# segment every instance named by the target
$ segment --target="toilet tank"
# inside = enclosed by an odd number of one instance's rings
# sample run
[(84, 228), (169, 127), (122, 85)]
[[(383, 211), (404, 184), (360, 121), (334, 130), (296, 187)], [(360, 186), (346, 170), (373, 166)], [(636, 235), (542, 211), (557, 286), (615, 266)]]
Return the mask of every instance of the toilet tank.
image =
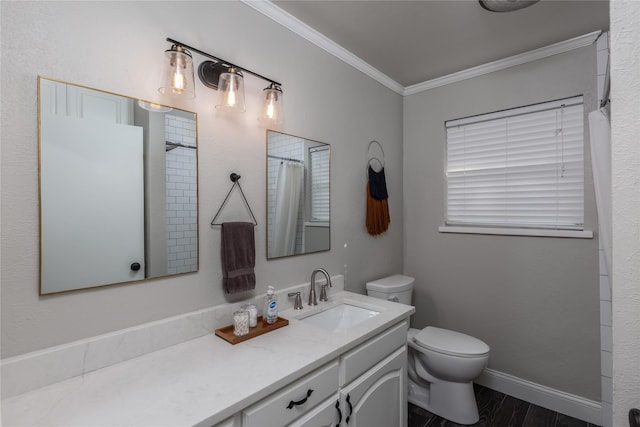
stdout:
[(412, 293), (414, 285), (415, 279), (411, 277), (397, 274), (372, 281), (366, 283), (367, 294), (373, 297), (401, 303), (411, 305)]

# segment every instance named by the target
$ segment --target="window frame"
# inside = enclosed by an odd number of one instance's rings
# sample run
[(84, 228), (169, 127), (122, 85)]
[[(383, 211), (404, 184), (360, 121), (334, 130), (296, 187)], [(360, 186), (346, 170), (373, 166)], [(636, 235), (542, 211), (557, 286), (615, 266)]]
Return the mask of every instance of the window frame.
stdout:
[[(582, 105), (582, 121), (583, 131), (585, 126), (584, 97), (580, 95), (571, 97), (519, 107), (451, 120), (447, 120), (444, 124), (445, 141), (444, 162), (445, 188), (444, 187), (445, 201), (444, 225), (438, 228), (438, 232), (449, 233), (507, 235), (560, 237), (583, 238), (593, 238), (593, 232), (585, 228), (586, 224), (582, 223), (582, 229), (535, 226), (520, 224), (509, 225), (499, 224), (494, 225), (490, 224), (472, 223), (467, 224), (461, 223), (448, 224), (449, 214), (450, 189), (449, 184), (449, 138), (448, 129), (457, 126), (469, 125), (492, 120), (496, 121), (505, 118), (557, 109), (563, 106), (571, 106)], [(583, 220), (586, 213), (585, 204), (586, 167), (585, 160), (586, 149), (585, 142), (586, 132), (583, 132), (582, 143), (582, 169), (583, 179), (582, 210)]]
[[(330, 147), (327, 145), (317, 145), (308, 148), (309, 168), (309, 198), (308, 225), (313, 226), (324, 226), (329, 224), (331, 215), (330, 200)], [(314, 184), (314, 154), (319, 155), (323, 155), (326, 150), (326, 159), (322, 159), (321, 161), (326, 161), (326, 180), (323, 179), (321, 188), (323, 200), (326, 197), (326, 218), (313, 216), (317, 207), (314, 202), (316, 190), (318, 189)]]

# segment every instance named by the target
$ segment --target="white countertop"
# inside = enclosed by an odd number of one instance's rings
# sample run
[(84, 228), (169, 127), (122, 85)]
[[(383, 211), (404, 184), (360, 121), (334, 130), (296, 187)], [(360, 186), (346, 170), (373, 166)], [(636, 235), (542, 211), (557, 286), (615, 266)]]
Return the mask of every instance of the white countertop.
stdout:
[(344, 332), (332, 333), (293, 318), (308, 312), (322, 309), (323, 305), (298, 311), (288, 310), (279, 314), (290, 321), (289, 325), (241, 343), (233, 345), (212, 334), (198, 338), (7, 399), (2, 401), (2, 426), (144, 426), (211, 425), (221, 421), (266, 396), (297, 378), (319, 367), (403, 319), (408, 318), (414, 311), (413, 307), (347, 292), (330, 295), (331, 301), (323, 304), (332, 305), (347, 300), (371, 306), (381, 313)]

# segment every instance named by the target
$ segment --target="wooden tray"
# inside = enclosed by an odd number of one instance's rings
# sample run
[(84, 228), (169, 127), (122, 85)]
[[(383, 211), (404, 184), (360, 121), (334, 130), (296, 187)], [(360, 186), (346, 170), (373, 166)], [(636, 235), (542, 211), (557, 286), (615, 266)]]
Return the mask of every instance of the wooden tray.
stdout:
[(215, 330), (215, 334), (232, 344), (236, 344), (264, 334), (285, 326), (289, 324), (288, 320), (279, 316), (277, 320), (274, 324), (268, 324), (263, 321), (261, 315), (257, 320), (257, 326), (249, 329), (249, 334), (242, 336), (235, 336), (233, 333), (233, 325), (231, 325)]

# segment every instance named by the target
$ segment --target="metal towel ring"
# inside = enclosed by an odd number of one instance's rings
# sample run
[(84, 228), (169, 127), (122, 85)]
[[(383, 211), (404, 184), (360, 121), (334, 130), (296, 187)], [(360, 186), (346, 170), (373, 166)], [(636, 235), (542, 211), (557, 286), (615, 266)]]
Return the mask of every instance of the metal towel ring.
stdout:
[[(373, 156), (369, 156), (368, 158), (367, 167), (367, 174), (368, 172), (368, 168), (371, 167), (374, 171), (379, 172), (384, 169), (385, 165), (385, 156), (384, 151), (382, 146), (378, 141), (374, 140), (371, 140), (368, 146), (367, 153), (369, 155), (371, 148), (372, 145), (375, 144), (379, 147), (382, 154), (382, 160), (381, 160), (377, 157)], [(380, 168), (381, 169), (377, 170), (372, 166), (372, 161), (374, 161), (374, 160), (378, 162)]]

